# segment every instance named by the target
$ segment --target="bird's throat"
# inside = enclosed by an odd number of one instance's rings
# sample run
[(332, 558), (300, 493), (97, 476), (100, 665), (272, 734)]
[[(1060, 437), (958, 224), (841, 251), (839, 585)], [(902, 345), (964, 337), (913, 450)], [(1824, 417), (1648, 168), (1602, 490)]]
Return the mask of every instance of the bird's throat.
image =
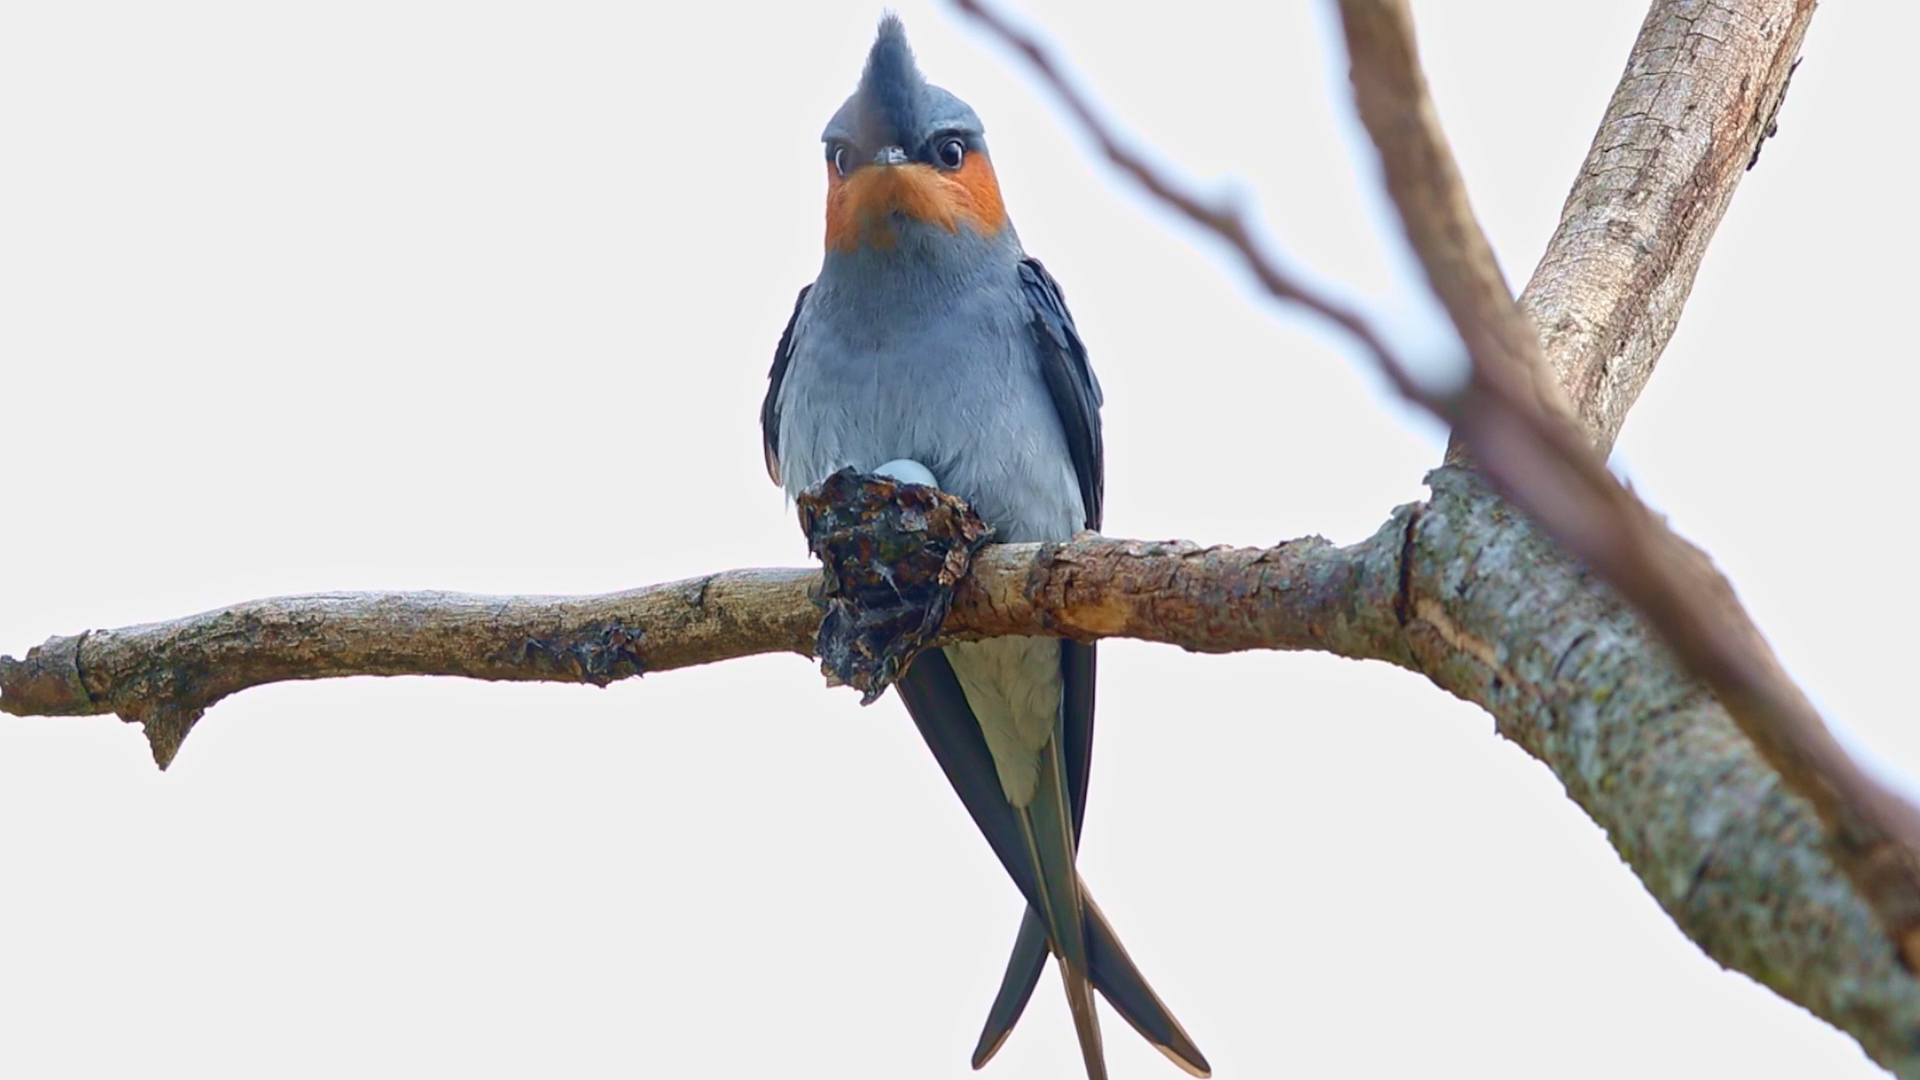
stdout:
[(959, 169), (947, 172), (922, 163), (864, 166), (844, 179), (831, 174), (827, 211), (826, 248), (848, 254), (862, 247), (888, 251), (898, 243), (897, 222), (903, 219), (932, 225), (954, 235), (964, 226), (983, 236), (995, 235), (1006, 226), (1006, 214), (990, 164), (983, 155), (974, 155)]

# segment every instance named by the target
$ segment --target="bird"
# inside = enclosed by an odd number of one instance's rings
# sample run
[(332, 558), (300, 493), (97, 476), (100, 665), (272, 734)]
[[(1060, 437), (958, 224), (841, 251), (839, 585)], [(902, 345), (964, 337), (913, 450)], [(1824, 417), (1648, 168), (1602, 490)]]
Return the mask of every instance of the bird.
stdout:
[[(924, 79), (898, 15), (883, 15), (856, 87), (823, 131), (827, 184), (824, 253), (818, 278), (801, 290), (777, 346), (761, 415), (767, 473), (793, 498), (845, 467), (938, 488), (966, 500), (1003, 542), (1062, 541), (1101, 525), (1104, 489), (1101, 390), (1059, 284), (1039, 261), (1027, 255), (1010, 221), (978, 116), (963, 100)], [(1028, 1003), (1050, 956), (1057, 962), (1089, 1080), (1105, 1080), (1106, 1069), (1094, 991), (1155, 1047), (1192, 1076), (1210, 1076), (1209, 1063), (1141, 975), (1088, 892), (1076, 864), (1092, 753), (1097, 647), (1051, 637), (1011, 637), (948, 645), (914, 657), (894, 687), (933, 755), (1028, 905), (971, 1061), (977, 1070), (997, 1053)]]

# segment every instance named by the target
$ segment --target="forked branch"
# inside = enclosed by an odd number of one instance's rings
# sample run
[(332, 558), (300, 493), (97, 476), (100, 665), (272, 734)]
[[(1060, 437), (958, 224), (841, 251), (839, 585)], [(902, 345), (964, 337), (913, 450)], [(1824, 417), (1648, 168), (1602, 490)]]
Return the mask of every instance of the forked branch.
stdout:
[[(1912, 966), (1920, 966), (1920, 813), (1873, 781), (1833, 738), (1811, 703), (1787, 675), (1727, 583), (1701, 552), (1684, 542), (1611, 474), (1574, 417), (1541, 352), (1538, 335), (1511, 296), (1472, 209), (1420, 69), (1406, 0), (1340, 0), (1357, 110), (1380, 155), (1384, 178), (1410, 242), (1467, 348), (1471, 375), (1457, 393), (1424, 387), (1367, 322), (1293, 278), (1253, 241), (1247, 224), (1231, 209), (1214, 207), (1125, 145), (1069, 82), (1043, 46), (973, 0), (954, 0), (1026, 56), (1113, 162), (1161, 200), (1232, 245), (1275, 299), (1301, 305), (1351, 332), (1401, 393), (1448, 423), (1481, 472), (1570, 551), (1626, 596), (1714, 693), (1781, 776), (1816, 808), (1829, 833), (1835, 857), (1873, 905)], [(1755, 27), (1785, 55), (1774, 106), (1814, 5), (1801, 2)], [(1656, 33), (1666, 9), (1705, 5), (1656, 4), (1648, 25)], [(1772, 108), (1757, 131), (1747, 130), (1751, 148), (1770, 132)]]

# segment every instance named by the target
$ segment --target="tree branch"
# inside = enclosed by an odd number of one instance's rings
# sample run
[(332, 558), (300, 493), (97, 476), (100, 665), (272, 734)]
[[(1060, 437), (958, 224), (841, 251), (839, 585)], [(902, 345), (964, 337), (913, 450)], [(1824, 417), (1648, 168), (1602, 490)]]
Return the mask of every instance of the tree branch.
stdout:
[(1653, 3), (1562, 212), (1558, 227), (1518, 304), (1535, 324), (1558, 387), (1566, 393), (1598, 450), (1607, 452), (1671, 337), (1705, 252), (1743, 174), (1757, 162), (1762, 142), (1771, 137), (1816, 1), (1786, 0), (1736, 4), (1691, 1)]
[[(1472, 214), (1418, 67), (1410, 13), (1404, 0), (1341, 0), (1359, 113), (1381, 155), (1387, 184), (1430, 279), (1467, 344), (1474, 368), (1455, 430), (1483, 472), (1559, 541), (1630, 600), (1712, 692), (1792, 790), (1809, 800), (1826, 826), (1832, 854), (1875, 909), (1911, 967), (1920, 966), (1920, 812), (1873, 780), (1831, 735), (1815, 708), (1788, 676), (1728, 584), (1703, 553), (1685, 543), (1613, 477), (1562, 406), (1536, 334), (1506, 294), (1491, 252)], [(1637, 47), (1659, 48), (1672, 11), (1731, 15), (1704, 3), (1659, 2)], [(1772, 21), (1750, 10), (1750, 33), (1782, 30), (1793, 16), (1810, 19), (1812, 3), (1782, 3)], [(1732, 104), (1755, 119), (1746, 127), (1756, 147), (1770, 122), (1743, 93)], [(1770, 65), (1781, 81), (1775, 100), (1793, 66), (1790, 57)], [(1752, 161), (1752, 149), (1740, 149), (1733, 161)]]
[[(1832, 736), (1812, 704), (1788, 676), (1728, 585), (1704, 554), (1687, 544), (1613, 478), (1586, 440), (1607, 446), (1658, 358), (1713, 228), (1761, 140), (1768, 136), (1814, 5), (1806, 0), (1723, 7), (1697, 0), (1662, 0), (1653, 5), (1608, 119), (1633, 116), (1638, 60), (1672, 75), (1683, 65), (1715, 69), (1716, 115), (1741, 142), (1711, 142), (1683, 182), (1664, 187), (1668, 248), (1615, 287), (1624, 316), (1650, 327), (1616, 379), (1593, 377), (1607, 358), (1567, 352), (1550, 369), (1537, 333), (1510, 299), (1472, 212), (1420, 72), (1406, 0), (1342, 0), (1356, 104), (1376, 147), (1407, 235), (1468, 347), (1473, 371), (1460, 405), (1455, 435), (1494, 484), (1638, 609), (1790, 789), (1810, 803), (1823, 826), (1826, 849), (1873, 912), (1910, 969), (1920, 965), (1920, 812), (1871, 778)], [(1583, 434), (1565, 409), (1553, 376), (1578, 376), (1593, 431)], [(1883, 1029), (1869, 1052), (1905, 1061), (1911, 1039), (1889, 1038)], [(1653, 108), (1700, 111), (1702, 88), (1687, 81), (1680, 101), (1654, 101)], [(1548, 252), (1552, 260), (1587, 247), (1587, 237), (1563, 224), (1564, 245)], [(1676, 37), (1700, 50), (1684, 59), (1671, 56)], [(1912, 1003), (1911, 980), (1902, 973), (1900, 1000)], [(1710, 851), (1694, 872), (1702, 875), (1719, 852)], [(1607, 160), (1616, 147), (1597, 143), (1595, 155)], [(1756, 973), (1784, 986), (1777, 968)], [(1593, 291), (1603, 295), (1609, 279), (1598, 275)], [(1743, 60), (1758, 69), (1733, 77)], [(1843, 998), (1820, 1002), (1829, 1008), (1851, 1004)]]
[(1549, 767), (1679, 928), (1717, 962), (1747, 975), (1851, 1035), (1873, 1059), (1902, 1077), (1920, 1076), (1920, 986), (1900, 960), (1871, 904), (1832, 858), (1830, 835), (1807, 801), (1790, 791), (1714, 697), (1632, 609), (1469, 470), (1451, 465), (1428, 476), (1434, 498), (1412, 512), (1406, 565), (1406, 633), (1416, 669), (1445, 690), (1492, 712), (1499, 732)]
[[(253, 601), (177, 620), (52, 638), (19, 660), (0, 656), (0, 711), (21, 715), (117, 715), (143, 724), (156, 761), (164, 769), (205, 709), (233, 693), (270, 682), (355, 676), (438, 675), (493, 680), (607, 683), (631, 676), (770, 652), (811, 654), (821, 612), (812, 595), (821, 577), (816, 569), (742, 570), (593, 597), (484, 596), (441, 592), (320, 594)], [(1397, 589), (1398, 538), (1340, 549), (1316, 537), (1262, 549), (1118, 540), (1087, 534), (1067, 544), (998, 545), (980, 552), (944, 626), (947, 640), (1036, 633), (1081, 638), (1128, 636), (1211, 653), (1261, 648), (1326, 650), (1352, 656), (1406, 661), (1392, 607)]]

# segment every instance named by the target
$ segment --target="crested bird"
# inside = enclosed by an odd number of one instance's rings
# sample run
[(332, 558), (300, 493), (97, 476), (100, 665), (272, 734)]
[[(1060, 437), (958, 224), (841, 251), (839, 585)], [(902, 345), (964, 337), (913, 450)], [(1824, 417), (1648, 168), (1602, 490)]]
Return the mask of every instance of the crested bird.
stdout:
[[(1026, 255), (1008, 216), (978, 116), (965, 102), (923, 78), (897, 15), (881, 21), (856, 89), (823, 130), (827, 185), (824, 259), (817, 279), (801, 291), (778, 344), (761, 415), (770, 477), (793, 497), (845, 467), (938, 487), (968, 501), (1004, 542), (1061, 541), (1102, 522), (1101, 391), (1059, 286), (1039, 261)], [(1155, 1047), (1193, 1076), (1209, 1076), (1208, 1062), (1141, 975), (1088, 893), (1075, 864), (1092, 746), (1096, 647), (1048, 637), (1011, 637), (950, 645), (916, 656), (896, 684), (897, 693), (972, 818), (1028, 903), (1002, 982), (972, 1056), (977, 1070), (997, 1052), (1026, 1006), (1050, 955), (1058, 964), (1088, 1076), (1103, 1080), (1106, 1072), (1094, 991)]]

